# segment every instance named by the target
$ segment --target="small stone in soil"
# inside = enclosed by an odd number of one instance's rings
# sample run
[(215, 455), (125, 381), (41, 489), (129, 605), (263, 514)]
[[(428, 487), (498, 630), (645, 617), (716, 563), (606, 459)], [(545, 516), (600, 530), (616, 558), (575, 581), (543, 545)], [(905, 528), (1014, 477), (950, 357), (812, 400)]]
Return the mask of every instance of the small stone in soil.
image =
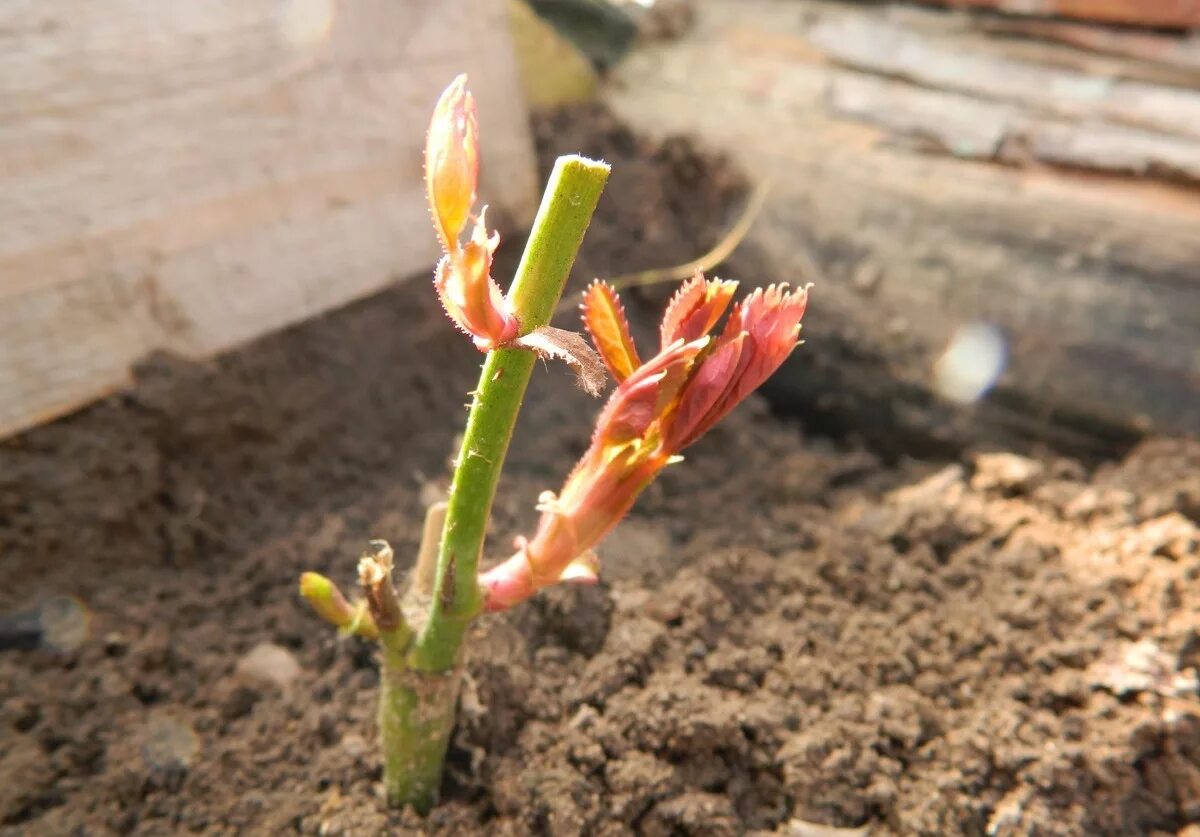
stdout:
[(1093, 666), (1091, 674), (1094, 685), (1104, 688), (1119, 696), (1140, 692), (1149, 692), (1167, 696), (1181, 696), (1195, 693), (1197, 686), (1197, 676), (1195, 670), (1178, 671), (1177, 658), (1163, 651), (1153, 640), (1143, 640), (1135, 643), (1127, 643), (1118, 653), (1100, 661)]
[(856, 827), (848, 828), (829, 826), (798, 819), (792, 819), (781, 833), (793, 837), (866, 837), (869, 832), (867, 827)]
[(42, 631), (42, 642), (44, 646), (60, 652), (70, 652), (80, 647), (89, 636), (90, 616), (88, 609), (83, 603), (72, 597), (62, 596), (51, 599), (43, 604), (40, 611), (40, 620)]
[(152, 772), (182, 772), (188, 769), (198, 749), (198, 739), (191, 727), (181, 721), (163, 716), (150, 718), (143, 731), (142, 740), (142, 754), (147, 768)]
[(1011, 453), (1000, 452), (980, 454), (974, 459), (975, 472), (971, 479), (971, 487), (978, 491), (999, 490), (1022, 492), (1029, 490), (1044, 473), (1045, 467), (1041, 462)]
[(68, 653), (74, 651), (88, 638), (90, 622), (89, 612), (82, 602), (70, 597), (61, 596), (50, 599), (34, 609), (13, 613), (0, 614), (0, 650), (31, 650), (40, 646), (55, 652)]
[(246, 680), (271, 684), (286, 692), (301, 672), (301, 667), (293, 654), (287, 649), (272, 643), (263, 642), (256, 645), (239, 660), (235, 671)]
[(356, 733), (350, 733), (343, 737), (341, 745), (344, 750), (348, 755), (357, 760), (362, 758), (367, 755), (369, 749), (364, 737)]
[(129, 643), (126, 637), (122, 634), (118, 632), (110, 632), (103, 637), (103, 645), (105, 654), (111, 657), (121, 657), (128, 651)]
[(587, 704), (583, 704), (569, 722), (569, 726), (573, 729), (590, 729), (600, 717), (595, 708)]

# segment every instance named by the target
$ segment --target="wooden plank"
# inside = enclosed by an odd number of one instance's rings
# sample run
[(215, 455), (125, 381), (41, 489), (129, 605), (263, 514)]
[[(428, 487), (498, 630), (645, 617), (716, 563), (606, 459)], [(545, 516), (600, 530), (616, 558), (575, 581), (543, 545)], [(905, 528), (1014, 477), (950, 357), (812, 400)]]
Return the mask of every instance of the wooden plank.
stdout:
[(1118, 29), (1105, 26), (1056, 20), (989, 18), (978, 20), (978, 27), (988, 32), (1046, 39), (1097, 53), (1129, 57), (1193, 74), (1200, 69), (1200, 38)]
[(991, 160), (999, 157), (1004, 143), (1012, 136), (1020, 111), (1009, 104), (976, 99), (962, 94), (930, 90), (862, 74), (844, 73), (830, 79), (828, 102), (835, 113), (863, 120), (911, 137), (936, 149), (961, 157)]
[(958, 93), (924, 89), (871, 76), (847, 73), (830, 81), (829, 104), (835, 112), (876, 124), (958, 157), (1001, 161), (1023, 164), (1032, 161), (1115, 173), (1157, 177), (1200, 183), (1200, 142), (1104, 123), (1084, 123), (1040, 117), (1010, 105), (978, 99)]
[(850, 67), (912, 81), (925, 86), (966, 93), (979, 98), (1010, 102), (1075, 120), (1096, 119), (1200, 139), (1200, 92), (1193, 89), (1125, 80), (1025, 62), (967, 50), (894, 23), (864, 15), (841, 15), (823, 20), (809, 29), (806, 38), (830, 59)]
[[(1195, 89), (1198, 79), (1195, 69), (1188, 68), (1188, 54), (1197, 45), (1187, 33), (1140, 29), (1054, 19), (986, 14), (950, 14), (937, 6), (888, 6), (886, 20), (938, 39), (961, 50), (1051, 67), (1074, 70), (1090, 75)], [(1087, 31), (1077, 39), (1056, 36), (1059, 30)], [(862, 6), (849, 9), (861, 13)]]
[(130, 0), (97, 4), (76, 0), (15, 0), (0, 7), (0, 249), (0, 436), (59, 415), (125, 384), (132, 363), (156, 348), (200, 358), (377, 290), (391, 280), (427, 270), (436, 255), (422, 193), (421, 153), (425, 122), (440, 89), (459, 71), (468, 71), (479, 101), (485, 149), (483, 197), (494, 206), (493, 219), (523, 224), (536, 208), (537, 188), (532, 147), (506, 33), (506, 5), (500, 0), (417, 1), (233, 0), (177, 4)]
[[(1041, 441), (1082, 452), (1147, 431), (1194, 432), (1200, 425), (1200, 205), (1195, 187), (967, 160), (897, 143), (885, 131), (841, 120), (828, 106), (834, 84), (855, 74), (827, 63), (814, 51), (802, 23), (830, 10), (822, 3), (713, 0), (703, 5), (691, 39), (641, 50), (623, 65), (609, 94), (613, 108), (636, 129), (656, 135), (687, 133), (731, 155), (754, 175), (774, 185), (767, 205), (740, 251), (718, 272), (750, 283), (782, 280), (816, 281), (805, 329), (808, 344), (772, 385), (815, 429), (866, 434), (900, 452), (920, 452), (930, 445)], [(940, 398), (934, 368), (960, 327), (988, 323), (1003, 335), (1008, 361), (994, 391), (984, 400), (963, 408)], [(986, 147), (991, 136), (984, 125), (977, 135)]]
[(1184, 29), (1200, 26), (1200, 6), (1192, 0), (922, 0), (926, 2), (958, 8), (971, 7), (999, 11), (1007, 14), (1048, 17), (1052, 16), (1153, 27), (1166, 27)]

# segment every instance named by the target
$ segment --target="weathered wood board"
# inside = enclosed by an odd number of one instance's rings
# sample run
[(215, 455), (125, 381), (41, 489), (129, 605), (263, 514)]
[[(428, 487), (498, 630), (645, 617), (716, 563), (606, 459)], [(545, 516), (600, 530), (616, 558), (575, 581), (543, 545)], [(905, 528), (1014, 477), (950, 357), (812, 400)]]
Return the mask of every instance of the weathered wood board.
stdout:
[[(1194, 432), (1200, 429), (1200, 194), (1192, 161), (1200, 144), (1188, 126), (1134, 120), (1124, 98), (1056, 96), (1036, 83), (1015, 89), (1002, 83), (1055, 77), (1068, 62), (1027, 63), (1021, 76), (966, 78), (949, 69), (951, 59), (989, 71), (1009, 49), (986, 36), (946, 31), (939, 11), (896, 15), (876, 7), (836, 3), (712, 0), (701, 5), (697, 30), (682, 41), (642, 49), (623, 65), (609, 93), (610, 104), (636, 129), (653, 134), (688, 133), (727, 153), (773, 187), (766, 207), (739, 252), (718, 272), (747, 281), (816, 281), (805, 329), (808, 343), (774, 383), (775, 392), (833, 430), (855, 429), (918, 452), (921, 442), (955, 445), (1010, 438), (1093, 451), (1145, 431)], [(965, 408), (939, 398), (934, 372), (955, 331), (975, 323), (988, 324), (1003, 336), (1007, 363), (994, 391)], [(941, 64), (914, 63), (905, 41), (874, 33), (873, 49), (832, 33), (865, 32), (885, 19), (920, 30), (924, 53)], [(1018, 154), (1006, 131), (1016, 124), (1037, 126), (1040, 145)], [(1142, 154), (1179, 154), (1180, 171), (1155, 170)], [(1166, 93), (1195, 108), (1200, 91), (1174, 87)], [(1119, 77), (1096, 81), (1100, 94), (1122, 90)], [(1116, 173), (1160, 174), (1161, 180)], [(1130, 118), (1104, 122), (1114, 112)], [(920, 71), (920, 84), (904, 81)]]
[(62, 414), (125, 384), (131, 364), (155, 348), (200, 358), (353, 299), (432, 266), (436, 253), (422, 192), (421, 152), (427, 118), (438, 93), (457, 72), (468, 71), (479, 102), (484, 149), (484, 198), (494, 207), (493, 218), (524, 224), (537, 208), (536, 166), (508, 38), (504, 0), (213, 0), (201, 3), (164, 3), (157, 0), (12, 0), (0, 5), (0, 436)]
[(943, 34), (921, 33), (913, 25), (860, 15), (844, 15), (822, 21), (806, 30), (805, 39), (831, 61), (884, 77), (902, 79), (924, 88), (954, 91), (985, 101), (1004, 102), (1088, 127), (1126, 126), (1192, 140), (1200, 161), (1200, 93), (1193, 89), (1141, 82), (968, 50)]
[(994, 33), (1030, 37), (1059, 42), (1077, 47), (1089, 53), (1113, 55), (1139, 59), (1143, 62), (1137, 69), (1162, 78), (1165, 70), (1182, 71), (1188, 81), (1195, 81), (1195, 72), (1200, 71), (1200, 38), (1193, 37), (1182, 38), (1175, 34), (1159, 32), (1150, 32), (1060, 20), (1025, 19), (997, 16), (980, 17), (973, 21), (978, 28)]
[(1192, 0), (922, 0), (928, 2), (958, 8), (968, 7), (993, 10), (1007, 14), (1071, 18), (1149, 27), (1172, 27), (1184, 29), (1200, 26), (1200, 7)]

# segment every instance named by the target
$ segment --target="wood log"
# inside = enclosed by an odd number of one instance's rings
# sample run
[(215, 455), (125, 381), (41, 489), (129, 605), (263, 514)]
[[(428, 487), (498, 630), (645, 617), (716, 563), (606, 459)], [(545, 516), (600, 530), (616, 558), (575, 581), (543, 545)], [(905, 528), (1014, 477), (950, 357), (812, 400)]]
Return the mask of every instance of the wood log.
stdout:
[[(1012, 115), (1047, 117), (1042, 110), (965, 91), (933, 91), (826, 63), (808, 35), (832, 7), (824, 3), (711, 0), (701, 8), (696, 30), (689, 40), (640, 50), (621, 70), (608, 96), (614, 109), (637, 129), (659, 135), (687, 133), (729, 154), (773, 188), (768, 205), (743, 246), (718, 273), (752, 283), (784, 280), (816, 282), (805, 327), (807, 343), (773, 383), (774, 393), (818, 429), (864, 435), (899, 454), (987, 443), (1046, 444), (1084, 454), (1111, 450), (1146, 431), (1193, 432), (1200, 426), (1200, 204), (1193, 186), (1046, 167), (1034, 160), (1000, 159)], [(983, 323), (1003, 334), (1008, 361), (994, 391), (965, 408), (942, 398), (934, 373), (956, 331)], [(895, 97), (892, 113), (943, 134), (942, 144), (952, 150), (967, 141), (981, 149), (978, 160), (941, 152), (907, 133), (848, 122), (831, 107), (850, 85)], [(921, 108), (904, 106), (897, 92), (943, 97)], [(1057, 102), (1037, 94), (1052, 113)], [(1083, 124), (1055, 116), (1070, 129)]]
[(128, 0), (99, 4), (76, 0), (17, 0), (0, 5), (0, 203), (5, 209), (0, 245), (0, 436), (54, 417), (124, 385), (132, 363), (156, 348), (201, 358), (379, 289), (389, 281), (426, 270), (437, 255), (422, 191), (421, 152), (429, 112), (441, 88), (460, 71), (468, 71), (479, 102), (485, 150), (483, 197), (515, 223), (531, 219), (537, 199), (534, 158), (506, 32), (503, 0), (334, 3), (330, 0), (225, 0), (181, 4)]

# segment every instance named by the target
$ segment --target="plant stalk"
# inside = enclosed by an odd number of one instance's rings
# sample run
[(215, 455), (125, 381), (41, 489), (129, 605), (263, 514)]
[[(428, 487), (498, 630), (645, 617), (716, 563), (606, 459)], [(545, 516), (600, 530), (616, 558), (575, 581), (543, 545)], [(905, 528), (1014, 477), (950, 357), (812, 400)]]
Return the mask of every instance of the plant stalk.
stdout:
[(443, 764), (455, 718), (460, 677), (459, 669), (436, 673), (410, 669), (385, 653), (381, 673), (378, 720), (383, 750), (383, 772), (386, 794), (390, 803), (398, 805), (410, 804), (423, 816), (436, 804), (442, 777)]
[[(427, 671), (448, 671), (456, 665), (462, 637), (470, 621), (481, 612), (482, 602), (477, 580), (479, 562), (492, 503), (515, 423), (537, 357), (524, 349), (498, 349), (488, 354), (473, 400), (450, 489), (446, 519), (443, 529), (430, 615), (409, 656), (410, 666)], [(557, 159), (509, 294), (524, 334), (547, 324), (555, 309), (609, 173), (609, 165), (574, 155)]]
[[(402, 655), (389, 653), (385, 642), (379, 718), (384, 756), (384, 781), (390, 803), (428, 811), (436, 801), (445, 754), (454, 723), (461, 665), (460, 647), (467, 627), (483, 608), (478, 582), (478, 567), (492, 503), (515, 423), (537, 357), (524, 349), (498, 349), (487, 354), (473, 399), (449, 494), (428, 617)], [(525, 334), (547, 324), (554, 312), (609, 173), (608, 164), (568, 155), (556, 161), (508, 297)]]

